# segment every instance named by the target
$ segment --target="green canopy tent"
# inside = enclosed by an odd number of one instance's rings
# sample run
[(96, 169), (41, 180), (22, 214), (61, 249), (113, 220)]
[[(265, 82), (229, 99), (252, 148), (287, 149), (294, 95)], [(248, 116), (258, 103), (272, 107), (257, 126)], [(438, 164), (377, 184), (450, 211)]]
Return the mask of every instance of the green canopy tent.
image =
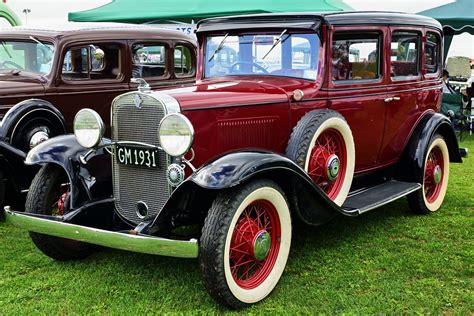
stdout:
[(21, 21), (20, 20), (12, 10), (5, 4), (0, 2), (0, 19), (4, 19), (10, 24), (13, 26), (16, 26), (21, 25)]
[(456, 0), (455, 2), (417, 13), (434, 18), (442, 24), (445, 37), (444, 40), (444, 56), (446, 57), (454, 35), (460, 34), (466, 32), (474, 35), (474, 0)]
[(352, 9), (340, 0), (301, 0), (297, 1), (279, 0), (240, 0), (236, 1), (196, 0), (114, 0), (110, 3), (91, 10), (69, 13), (69, 20), (79, 22), (107, 21), (137, 23), (142, 23), (160, 20), (168, 20), (188, 22), (210, 17), (272, 12), (297, 12), (320, 11), (346, 11)]

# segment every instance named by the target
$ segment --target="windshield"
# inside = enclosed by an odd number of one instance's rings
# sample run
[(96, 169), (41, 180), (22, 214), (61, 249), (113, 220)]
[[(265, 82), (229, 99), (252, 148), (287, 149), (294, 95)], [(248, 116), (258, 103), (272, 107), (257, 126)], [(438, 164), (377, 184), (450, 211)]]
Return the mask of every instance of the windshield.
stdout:
[(39, 41), (9, 40), (4, 40), (0, 39), (0, 71), (9, 70), (17, 70), (30, 72), (45, 75), (50, 73), (51, 69), (54, 52), (54, 48), (53, 44), (46, 42), (43, 43)]
[(205, 77), (213, 77), (235, 75), (259, 75), (282, 76), (315, 80), (318, 72), (318, 57), (320, 42), (318, 35), (314, 33), (302, 34), (290, 34), (285, 30), (282, 32), (278, 32), (265, 34), (225, 35), (207, 37), (205, 56)]

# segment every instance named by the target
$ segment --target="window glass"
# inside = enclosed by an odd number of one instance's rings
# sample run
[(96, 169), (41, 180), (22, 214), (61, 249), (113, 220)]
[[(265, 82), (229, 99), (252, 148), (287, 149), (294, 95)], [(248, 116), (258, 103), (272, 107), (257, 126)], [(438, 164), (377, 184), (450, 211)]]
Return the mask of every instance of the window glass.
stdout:
[(428, 32), (426, 37), (425, 54), (425, 67), (428, 73), (436, 73), (438, 70), (438, 66), (440, 58), (440, 41), (439, 36), (435, 33)]
[(45, 75), (50, 73), (54, 54), (54, 46), (50, 43), (37, 41), (9, 40), (0, 40), (0, 71), (16, 70), (30, 72)]
[(417, 76), (419, 73), (418, 59), (419, 55), (419, 41), (420, 37), (418, 33), (404, 32), (393, 32), (391, 46), (391, 77), (396, 77)]
[(189, 47), (181, 45), (175, 46), (174, 55), (174, 61), (175, 73), (177, 77), (184, 76), (193, 75), (193, 68), (192, 59), (193, 57), (191, 49)]
[(133, 66), (132, 70), (132, 74), (134, 78), (158, 77), (162, 77), (167, 74), (166, 61), (166, 57), (167, 51), (166, 46), (162, 45), (155, 45), (135, 44), (132, 48)]
[(375, 79), (380, 77), (380, 35), (376, 34), (371, 35), (345, 34), (335, 34), (332, 45), (332, 78), (334, 81), (345, 80), (366, 80)]
[(98, 45), (90, 45), (83, 47), (71, 48), (67, 50), (64, 59), (62, 69), (62, 79), (66, 81), (91, 80), (116, 79), (121, 79), (123, 76), (121, 72), (121, 65), (120, 61), (121, 55), (120, 47), (116, 45), (106, 44), (102, 44)]
[(280, 32), (254, 35), (250, 34), (243, 35), (209, 36), (206, 43), (205, 58), (205, 73), (206, 77), (242, 75), (262, 75), (294, 77), (315, 80), (318, 72), (318, 58), (320, 42), (316, 33), (302, 34), (291, 34), (286, 31)]
[(0, 17), (0, 28), (5, 28), (12, 27), (12, 26), (8, 20), (2, 17)]

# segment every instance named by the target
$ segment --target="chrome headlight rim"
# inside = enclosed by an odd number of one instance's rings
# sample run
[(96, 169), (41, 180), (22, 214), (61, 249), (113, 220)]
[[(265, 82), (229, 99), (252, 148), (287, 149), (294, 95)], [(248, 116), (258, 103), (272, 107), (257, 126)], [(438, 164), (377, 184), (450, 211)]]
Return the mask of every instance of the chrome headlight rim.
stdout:
[[(158, 137), (161, 148), (169, 155), (175, 157), (181, 157), (183, 156), (191, 149), (194, 142), (194, 134), (195, 134), (193, 125), (187, 117), (180, 113), (171, 113), (166, 115), (165, 115), (160, 122), (158, 129)], [(166, 146), (163, 145), (162, 136), (161, 130), (164, 122), (171, 117), (176, 117), (180, 119), (184, 122), (186, 126), (189, 131), (190, 140), (186, 148), (186, 150), (183, 150), (182, 153), (172, 153), (167, 150)]]
[[(75, 116), (73, 124), (74, 132), (76, 139), (80, 145), (86, 148), (92, 148), (98, 145), (102, 140), (105, 133), (105, 125), (100, 115), (95, 111), (89, 108), (84, 108), (77, 112)], [(77, 120), (85, 113), (91, 114), (98, 126), (98, 135), (97, 139), (92, 143), (94, 144), (86, 144), (86, 143), (82, 141), (81, 137), (78, 136), (78, 129), (77, 131), (76, 126)]]

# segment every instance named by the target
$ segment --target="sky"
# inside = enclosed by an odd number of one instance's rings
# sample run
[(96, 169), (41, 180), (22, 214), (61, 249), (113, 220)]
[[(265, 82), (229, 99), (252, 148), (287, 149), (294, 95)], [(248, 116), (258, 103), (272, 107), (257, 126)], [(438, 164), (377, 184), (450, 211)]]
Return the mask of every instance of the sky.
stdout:
[[(27, 8), (32, 11), (27, 15), (27, 25), (33, 25), (56, 24), (67, 21), (67, 14), (71, 11), (81, 11), (97, 7), (110, 2), (110, 0), (6, 0), (8, 5), (14, 10), (25, 24), (26, 17), (22, 10)], [(352, 7), (356, 10), (387, 11), (394, 11), (411, 13), (415, 13), (435, 7), (453, 2), (455, 0), (344, 0), (344, 2)], [(467, 56), (474, 59), (474, 37), (469, 34), (465, 33), (454, 37), (448, 56)]]

